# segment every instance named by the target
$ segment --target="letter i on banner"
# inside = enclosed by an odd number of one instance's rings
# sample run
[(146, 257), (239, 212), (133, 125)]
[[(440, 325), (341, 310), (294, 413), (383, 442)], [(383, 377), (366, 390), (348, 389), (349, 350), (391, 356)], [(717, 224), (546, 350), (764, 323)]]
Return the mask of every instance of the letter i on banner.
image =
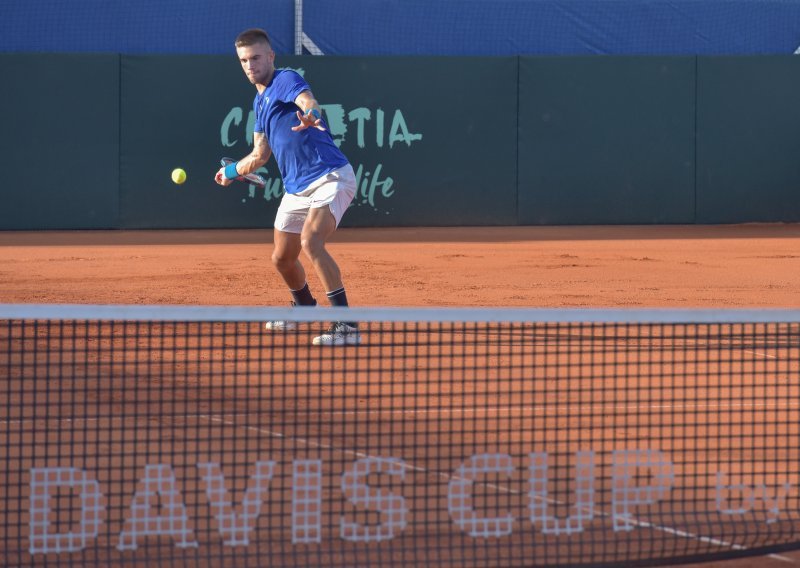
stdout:
[(309, 543), (320, 543), (322, 539), (321, 531), (322, 519), (322, 460), (296, 460), (293, 464), (292, 505), (292, 544)]

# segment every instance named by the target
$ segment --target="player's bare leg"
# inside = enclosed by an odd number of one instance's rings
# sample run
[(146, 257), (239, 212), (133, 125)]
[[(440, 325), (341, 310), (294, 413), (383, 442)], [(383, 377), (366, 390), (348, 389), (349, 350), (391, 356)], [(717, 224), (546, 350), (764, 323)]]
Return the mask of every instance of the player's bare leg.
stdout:
[[(316, 305), (316, 301), (310, 293), (306, 280), (306, 273), (299, 260), (299, 256), (302, 249), (301, 238), (299, 234), (274, 230), (274, 247), (272, 257), (273, 264), (289, 288), (293, 298), (292, 305), (311, 306)], [(265, 329), (272, 331), (285, 331), (295, 329), (297, 325), (293, 322), (282, 320), (265, 322)]]
[(274, 247), (271, 260), (273, 264), (281, 276), (288, 286), (290, 290), (299, 290), (306, 282), (306, 275), (303, 267), (299, 260), (299, 256), (302, 249), (301, 240), (301, 235), (277, 230), (274, 230)]
[(328, 239), (336, 229), (336, 221), (328, 207), (311, 208), (300, 236), (302, 249), (311, 262), (327, 293), (337, 290), (343, 287), (340, 271), (335, 261), (326, 250), (325, 246)]
[[(328, 207), (310, 208), (301, 236), (301, 245), (303, 251), (312, 263), (316, 272), (325, 288), (326, 294), (332, 306), (337, 307), (344, 307), (348, 305), (339, 267), (326, 249), (326, 242), (336, 229), (336, 220)], [(350, 345), (360, 343), (361, 338), (355, 322), (335, 322), (326, 333), (317, 337), (312, 341), (316, 345)]]

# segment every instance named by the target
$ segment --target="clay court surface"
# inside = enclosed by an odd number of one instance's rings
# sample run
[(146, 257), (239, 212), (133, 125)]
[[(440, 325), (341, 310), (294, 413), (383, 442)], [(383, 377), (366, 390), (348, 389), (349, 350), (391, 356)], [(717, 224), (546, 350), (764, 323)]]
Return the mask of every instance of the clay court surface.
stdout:
[[(668, 307), (800, 307), (800, 225), (613, 227), (577, 227), (341, 229), (329, 247), (341, 266), (351, 305), (375, 306)], [(271, 230), (241, 231), (0, 232), (0, 302), (270, 305), (287, 305), (288, 295), (270, 264)], [(308, 273), (312, 291), (325, 300), (315, 275)]]
[[(351, 304), (365, 306), (409, 306), (679, 308), (800, 308), (800, 225), (745, 225), (741, 226), (576, 227), (340, 229), (329, 248), (341, 267)], [(234, 231), (0, 232), (0, 303), (159, 304), (285, 306), (290, 298), (270, 264), (271, 230)], [(775, 556), (703, 564), (708, 567), (738, 568), (748, 566), (767, 568), (800, 564), (800, 552), (790, 552)], [(325, 298), (318, 281), (306, 262), (310, 286), (320, 300)]]

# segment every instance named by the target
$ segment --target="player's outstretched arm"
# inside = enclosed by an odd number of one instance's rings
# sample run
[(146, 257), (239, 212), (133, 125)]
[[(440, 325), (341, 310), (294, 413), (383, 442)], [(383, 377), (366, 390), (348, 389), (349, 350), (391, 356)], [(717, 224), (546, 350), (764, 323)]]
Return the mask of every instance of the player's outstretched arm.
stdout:
[(298, 95), (294, 102), (301, 109), (297, 111), (297, 117), (299, 121), (298, 125), (292, 128), (293, 131), (300, 131), (313, 126), (321, 131), (325, 130), (321, 117), (321, 111), (318, 103), (315, 99), (311, 91), (305, 90)]
[[(230, 166), (225, 166), (221, 167), (215, 176), (216, 183), (223, 186), (228, 186), (238, 176), (245, 175), (254, 172), (268, 161), (272, 152), (264, 133), (254, 132), (254, 147), (250, 154)], [(230, 174), (226, 174), (226, 168), (231, 168)], [(236, 175), (232, 175), (235, 170)]]

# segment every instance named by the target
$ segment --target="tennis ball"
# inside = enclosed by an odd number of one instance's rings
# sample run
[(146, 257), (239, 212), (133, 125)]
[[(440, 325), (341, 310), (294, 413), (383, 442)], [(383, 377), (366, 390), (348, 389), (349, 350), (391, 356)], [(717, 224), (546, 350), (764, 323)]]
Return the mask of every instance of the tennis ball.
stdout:
[(174, 183), (179, 185), (185, 183), (187, 176), (185, 171), (181, 168), (177, 168), (172, 171), (171, 178)]

